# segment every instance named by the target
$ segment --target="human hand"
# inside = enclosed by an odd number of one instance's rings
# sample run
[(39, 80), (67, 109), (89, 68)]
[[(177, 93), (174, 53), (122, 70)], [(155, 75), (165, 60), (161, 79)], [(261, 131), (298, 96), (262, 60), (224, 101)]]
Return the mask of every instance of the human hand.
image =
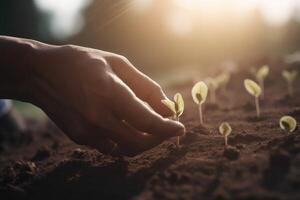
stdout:
[(104, 153), (109, 153), (133, 156), (157, 145), (167, 138), (177, 136), (182, 136), (185, 132), (184, 127), (181, 123), (171, 120), (163, 118), (172, 114), (160, 101), (166, 98), (159, 85), (144, 74), (139, 71), (125, 58), (119, 55), (94, 49), (86, 48), (72, 45), (60, 46), (38, 45), (31, 63), (32, 71), (29, 84), (32, 88), (31, 101), (44, 110), (53, 121), (76, 143), (93, 147)]

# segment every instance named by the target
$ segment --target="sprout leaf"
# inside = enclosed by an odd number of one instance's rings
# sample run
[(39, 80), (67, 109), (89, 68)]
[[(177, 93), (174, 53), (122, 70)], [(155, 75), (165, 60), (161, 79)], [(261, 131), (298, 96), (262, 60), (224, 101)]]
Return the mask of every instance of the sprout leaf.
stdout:
[(176, 93), (174, 96), (175, 108), (176, 115), (177, 117), (181, 116), (184, 110), (184, 101), (182, 95), (180, 93)]
[(268, 75), (269, 73), (269, 69), (268, 65), (265, 65), (263, 66), (259, 69), (258, 70), (256, 74), (256, 77), (259, 82), (263, 81)]
[(224, 122), (220, 125), (219, 130), (220, 134), (224, 136), (225, 138), (226, 136), (227, 138), (228, 134), (229, 136), (232, 130), (231, 126), (228, 124), (230, 123)]
[(244, 85), (246, 89), (248, 92), (249, 93), (254, 96), (256, 97), (260, 96), (261, 92), (262, 92), (261, 87), (255, 82), (249, 79), (245, 79), (247, 80), (244, 80)]
[(161, 102), (167, 107), (175, 114), (176, 114), (175, 103), (172, 101), (168, 99), (161, 100)]
[(201, 81), (197, 83), (193, 86), (192, 91), (192, 95), (193, 99), (196, 104), (201, 104), (205, 102), (207, 96), (208, 90), (208, 88), (206, 84), (202, 81)]
[(210, 78), (210, 77), (205, 80), (205, 81), (207, 84), (208, 88), (214, 89), (215, 90), (219, 87), (220, 81), (218, 78), (219, 77), (214, 78)]
[(225, 73), (227, 72), (223, 73), (216, 77), (216, 80), (218, 84), (218, 86), (222, 86), (227, 85), (228, 81), (229, 83), (230, 77), (230, 73)]
[(182, 95), (180, 93), (176, 93), (174, 96), (174, 102), (168, 99), (161, 100), (161, 102), (173, 112), (174, 116), (178, 117), (177, 118), (182, 115), (182, 114), (184, 110), (184, 101)]
[(282, 75), (286, 80), (288, 82), (293, 82), (296, 78), (298, 74), (298, 71), (294, 70), (291, 71), (285, 70), (282, 71)]
[(295, 130), (297, 126), (297, 122), (296, 121), (293, 117), (289, 116), (283, 116), (280, 120), (279, 122), (280, 128), (289, 132), (291, 132), (295, 131)]

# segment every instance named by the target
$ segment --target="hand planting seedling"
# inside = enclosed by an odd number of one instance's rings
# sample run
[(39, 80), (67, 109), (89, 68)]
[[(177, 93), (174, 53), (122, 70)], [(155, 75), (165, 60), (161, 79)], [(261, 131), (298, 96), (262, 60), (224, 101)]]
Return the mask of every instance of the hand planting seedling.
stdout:
[(219, 131), (222, 136), (224, 136), (225, 144), (226, 148), (228, 145), (228, 136), (231, 134), (232, 130), (231, 126), (228, 124), (230, 123), (224, 122), (219, 126)]
[(245, 79), (247, 80), (244, 80), (244, 85), (248, 93), (249, 93), (255, 97), (255, 103), (256, 107), (257, 117), (260, 117), (260, 113), (259, 100), (259, 96), (261, 95), (262, 91), (259, 85), (255, 82), (249, 79)]
[(264, 81), (268, 75), (269, 73), (269, 67), (266, 65), (263, 66), (259, 69), (257, 70), (256, 74), (256, 78), (261, 88), (262, 92), (261, 96), (262, 96), (263, 99), (264, 95)]
[(198, 106), (199, 110), (200, 122), (201, 126), (203, 123), (202, 106), (202, 105), (205, 101), (207, 96), (208, 90), (208, 88), (206, 84), (202, 81), (201, 81), (197, 83), (193, 86), (191, 93), (192, 93), (192, 97), (194, 101)]
[(279, 124), (281, 129), (286, 131), (288, 132), (292, 132), (296, 130), (297, 126), (297, 122), (293, 117), (289, 116), (284, 116), (280, 118)]
[[(180, 93), (176, 93), (174, 96), (174, 102), (168, 99), (166, 100), (161, 100), (162, 103), (172, 111), (174, 116), (175, 120), (179, 121), (179, 117), (183, 114), (184, 108), (184, 101), (182, 95)], [(178, 135), (177, 140), (177, 146), (179, 146), (180, 142), (180, 138)]]
[(207, 83), (209, 90), (209, 94), (211, 103), (214, 104), (216, 103), (216, 90), (218, 89), (219, 85), (219, 80), (216, 78), (210, 78), (210, 77), (206, 79), (205, 82)]
[(287, 82), (288, 88), (288, 92), (290, 97), (294, 96), (293, 95), (293, 83), (296, 78), (297, 78), (298, 72), (299, 71), (294, 70), (290, 71), (286, 70), (283, 70), (282, 73), (282, 75)]

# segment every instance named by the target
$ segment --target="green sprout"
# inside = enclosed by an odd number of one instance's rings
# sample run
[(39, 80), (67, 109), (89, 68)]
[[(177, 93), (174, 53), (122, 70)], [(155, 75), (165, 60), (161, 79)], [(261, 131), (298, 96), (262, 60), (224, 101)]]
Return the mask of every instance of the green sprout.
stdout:
[(297, 127), (297, 122), (293, 117), (289, 116), (284, 116), (280, 118), (279, 124), (281, 129), (287, 131), (287, 132), (291, 132), (295, 131), (295, 130)]
[(202, 105), (205, 101), (207, 97), (208, 89), (207, 85), (202, 81), (200, 81), (193, 86), (192, 91), (191, 91), (194, 102), (198, 105), (199, 110), (200, 122), (201, 126), (203, 123), (202, 106)]
[(287, 81), (288, 89), (289, 96), (292, 97), (293, 95), (293, 83), (296, 78), (297, 78), (298, 72), (299, 71), (294, 70), (290, 71), (286, 70), (283, 70), (282, 73), (283, 78)]
[(224, 136), (225, 144), (226, 148), (228, 145), (228, 136), (231, 134), (232, 130), (232, 129), (229, 123), (225, 122), (223, 122), (219, 127), (219, 131), (222, 136)]
[(231, 77), (230, 73), (226, 72), (225, 72), (221, 74), (216, 77), (217, 83), (218, 81), (218, 86), (222, 89), (225, 94), (226, 94), (226, 91), (228, 83), (229, 82)]
[[(168, 99), (162, 100), (160, 101), (173, 112), (173, 116), (177, 122), (178, 120), (179, 122), (179, 117), (183, 114), (184, 108), (184, 101), (182, 95), (180, 93), (176, 93), (174, 96), (174, 102)], [(177, 146), (179, 146), (180, 142), (180, 138), (178, 135), (177, 140)]]
[(261, 96), (262, 96), (263, 99), (264, 95), (264, 81), (269, 74), (269, 66), (267, 65), (262, 66), (261, 68), (257, 70), (256, 74), (256, 78), (261, 88), (262, 92)]
[(219, 80), (216, 78), (212, 78), (210, 77), (206, 79), (205, 82), (206, 82), (209, 89), (209, 95), (211, 103), (215, 104), (216, 102), (216, 90), (218, 89), (219, 85)]
[(260, 113), (259, 100), (259, 96), (261, 95), (262, 91), (260, 87), (257, 83), (252, 80), (248, 79), (245, 79), (244, 81), (244, 85), (248, 93), (255, 97), (255, 103), (256, 107), (257, 117), (260, 117)]

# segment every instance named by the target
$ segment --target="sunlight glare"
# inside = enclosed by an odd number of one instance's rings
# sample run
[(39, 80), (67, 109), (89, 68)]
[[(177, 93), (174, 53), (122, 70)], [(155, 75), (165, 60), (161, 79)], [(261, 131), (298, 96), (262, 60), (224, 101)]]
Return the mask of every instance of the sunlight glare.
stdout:
[(69, 36), (77, 32), (82, 28), (84, 20), (81, 15), (80, 11), (91, 3), (91, 0), (34, 0), (37, 7), (43, 12), (49, 14), (50, 18), (50, 30), (53, 35), (58, 38), (64, 38)]
[(296, 1), (292, 0), (283, 0), (285, 1), (279, 0), (263, 0), (265, 1), (260, 1), (260, 7), (262, 11), (262, 13), (267, 23), (271, 24), (269, 25), (279, 26), (284, 25), (292, 16), (294, 10), (293, 10), (296, 6)]
[(186, 35), (192, 31), (192, 22), (189, 16), (184, 13), (176, 12), (172, 13), (170, 13), (167, 17), (167, 23), (172, 31), (176, 34), (180, 36)]
[(133, 0), (133, 8), (138, 12), (143, 12), (150, 8), (153, 2), (153, 0)]

